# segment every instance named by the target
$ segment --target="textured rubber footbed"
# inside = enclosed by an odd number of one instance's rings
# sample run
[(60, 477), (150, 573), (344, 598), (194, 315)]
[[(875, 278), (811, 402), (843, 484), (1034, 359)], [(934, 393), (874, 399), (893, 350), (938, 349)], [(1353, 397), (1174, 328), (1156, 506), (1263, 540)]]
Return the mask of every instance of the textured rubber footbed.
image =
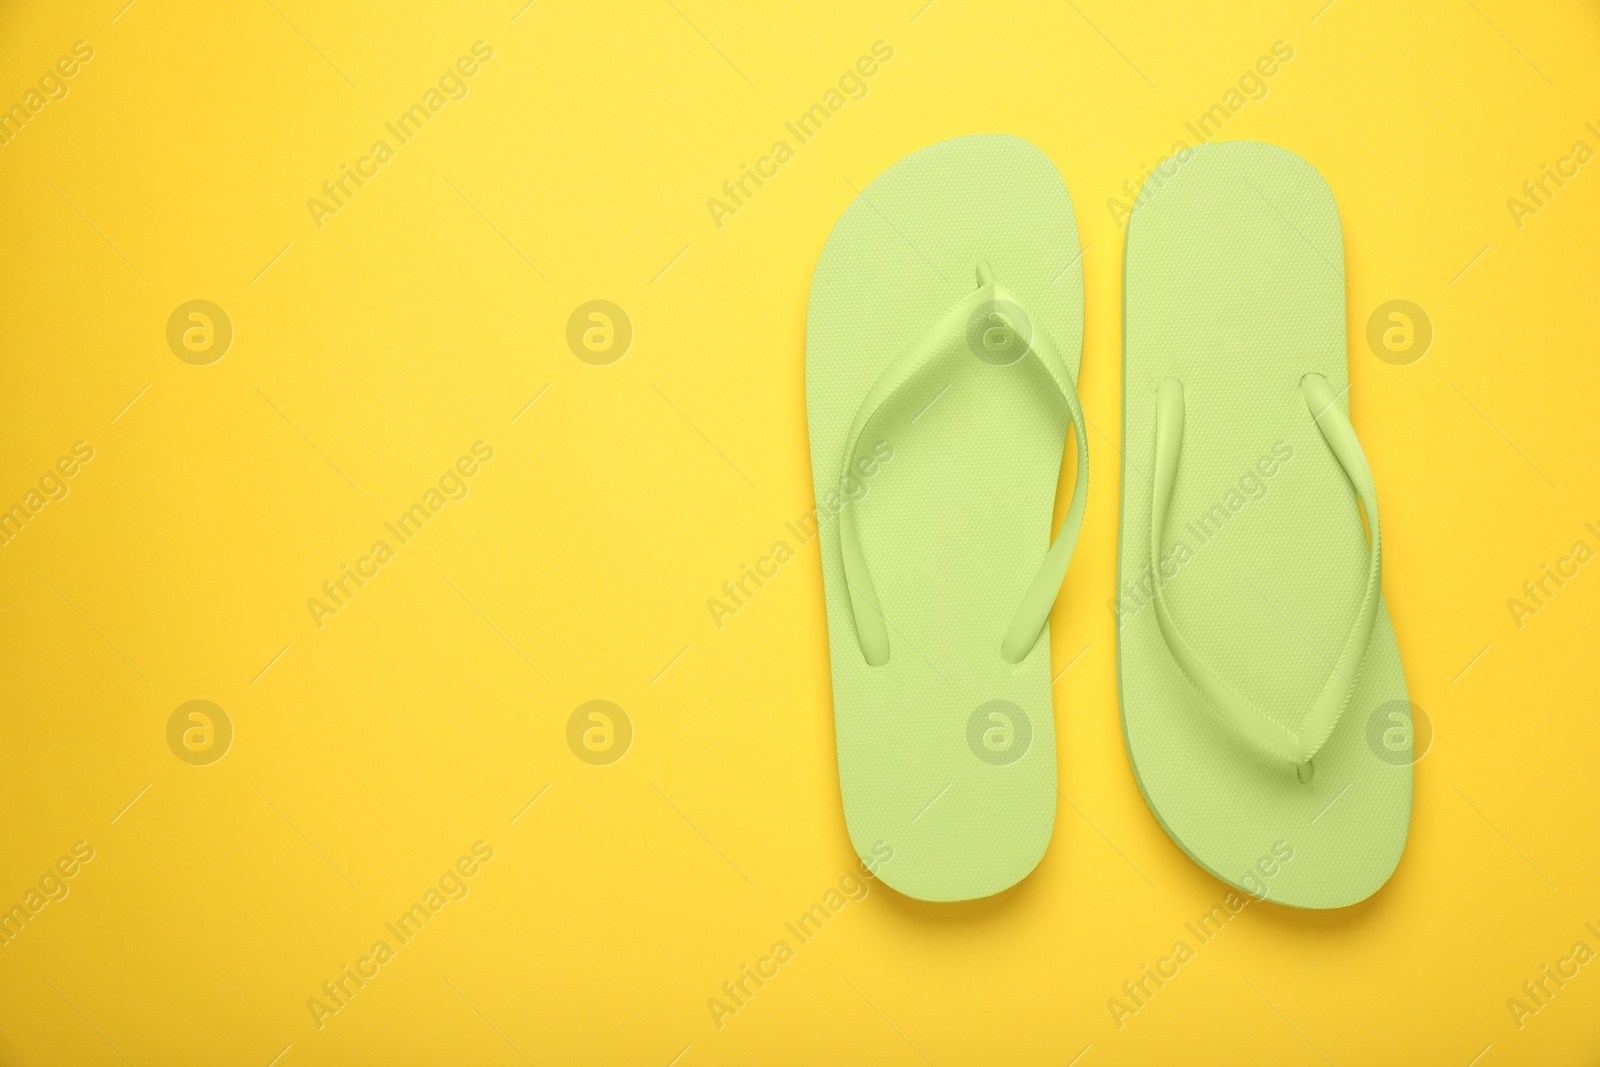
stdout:
[(1186, 853), (1217, 877), (1257, 896), (1309, 909), (1358, 903), (1381, 887), (1398, 864), (1408, 833), (1412, 799), (1411, 739), (1394, 725), (1409, 723), (1406, 686), (1388, 613), (1382, 605), (1351, 699), (1303, 785), (1290, 764), (1259, 753), (1237, 735), (1180, 670), (1163, 640), (1153, 602), (1150, 540), (1157, 385), (1167, 375), (1182, 380), (1186, 413), (1178, 471), (1163, 550), (1164, 595), (1175, 623), (1197, 653), (1244, 696), (1291, 731), (1299, 725), (1338, 656), (1363, 594), (1369, 549), (1355, 492), (1312, 420), (1299, 381), (1309, 372), (1324, 375), (1348, 410), (1343, 238), (1337, 208), (1322, 177), (1298, 156), (1272, 146), (1245, 142), (1205, 145), (1166, 162), (1130, 220), (1125, 265), (1124, 458), (1119, 566), (1119, 679), (1125, 739), (1141, 790), (1160, 824)]
[(1047, 549), (1070, 418), (1057, 390), (1032, 358), (1001, 367), (970, 354), (948, 359), (889, 401), (857, 454), (888, 456), (860, 483), (866, 493), (851, 505), (889, 631), (891, 658), (881, 667), (868, 667), (858, 642), (830, 499), (837, 491), (852, 419), (880, 374), (975, 289), (975, 266), (982, 260), (1051, 341), (1075, 381), (1082, 347), (1082, 279), (1074, 211), (1059, 173), (1034, 146), (1010, 136), (974, 136), (934, 145), (901, 161), (870, 184), (846, 210), (826, 243), (814, 275), (807, 317), (807, 412), (820, 524), (841, 791), (851, 843), (887, 885), (914, 898), (949, 901), (989, 896), (1016, 883), (1038, 865), (1055, 823), (1056, 767), (1048, 631), (1018, 665), (1004, 663), (999, 648), (1010, 619)]

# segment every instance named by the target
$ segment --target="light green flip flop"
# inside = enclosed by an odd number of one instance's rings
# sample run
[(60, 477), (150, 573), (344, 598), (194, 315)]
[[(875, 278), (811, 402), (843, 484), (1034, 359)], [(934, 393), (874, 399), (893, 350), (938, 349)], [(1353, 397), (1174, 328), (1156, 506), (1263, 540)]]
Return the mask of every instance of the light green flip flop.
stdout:
[(1125, 739), (1144, 799), (1170, 837), (1203, 868), (1256, 897), (1305, 908), (1339, 908), (1365, 899), (1385, 883), (1397, 865), (1408, 834), (1413, 785), (1410, 707), (1396, 643), (1381, 595), (1380, 514), (1370, 470), (1347, 414), (1347, 352), (1342, 230), (1332, 193), (1314, 168), (1285, 149), (1244, 142), (1202, 145), (1166, 161), (1147, 185), (1129, 223), (1125, 265), (1124, 458), (1118, 606), (1120, 692)]
[[(807, 319), (807, 405), (823, 564), (841, 788), (848, 831), (858, 853), (887, 885), (919, 900), (952, 901), (986, 897), (1019, 882), (1040, 862), (1054, 824), (1056, 767), (1047, 617), (1066, 573), (1083, 515), (1088, 480), (1084, 427), (1074, 383), (1082, 342), (1083, 303), (1079, 245), (1071, 201), (1053, 164), (1030, 143), (1007, 136), (970, 136), (933, 145), (896, 164), (863, 190), (832, 230), (813, 276)], [(1051, 519), (1069, 427), (1076, 435), (1078, 463), (1073, 497), (1060, 533), (1051, 544)]]

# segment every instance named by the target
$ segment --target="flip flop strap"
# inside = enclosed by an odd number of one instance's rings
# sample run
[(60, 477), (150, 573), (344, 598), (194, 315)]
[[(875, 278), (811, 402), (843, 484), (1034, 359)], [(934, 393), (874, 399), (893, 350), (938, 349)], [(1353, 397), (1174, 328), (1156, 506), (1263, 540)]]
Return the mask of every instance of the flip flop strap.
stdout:
[[(1048, 373), (1070, 413), (1078, 450), (1078, 469), (1071, 503), (1063, 524), (1024, 594), (1001, 643), (1001, 656), (1009, 663), (1019, 663), (1028, 655), (1043, 629), (1070, 564), (1086, 505), (1088, 466), (1085, 424), (1075, 385), (1041, 325), (1032, 320), (1031, 338), (1022, 339), (1027, 349), (1018, 359), (1033, 357)], [(976, 314), (987, 304), (1015, 303), (999, 289), (988, 264), (978, 265), (978, 287), (949, 311), (939, 324), (884, 372), (864, 399), (853, 421), (840, 476), (841, 496), (850, 499), (843, 487), (854, 477), (860, 444), (870, 424), (890, 398), (963, 337)], [(848, 594), (860, 648), (868, 666), (883, 666), (891, 653), (888, 628), (861, 544), (852, 505), (847, 503), (840, 512), (840, 539)], [(989, 329), (1000, 330), (1008, 343), (1018, 339), (1012, 324), (994, 311)]]
[(1248, 742), (1295, 765), (1302, 781), (1310, 781), (1312, 759), (1333, 730), (1350, 699), (1376, 619), (1381, 583), (1381, 542), (1378, 504), (1371, 472), (1352, 425), (1325, 377), (1310, 373), (1300, 381), (1310, 414), (1355, 490), (1366, 513), (1369, 532), (1369, 563), (1362, 601), (1338, 657), (1299, 732), (1288, 730), (1247, 700), (1196, 654), (1175, 626), (1162, 593), (1161, 552), (1183, 438), (1184, 400), (1182, 383), (1173, 377), (1163, 378), (1157, 390), (1156, 458), (1151, 530), (1151, 560), (1155, 601), (1160, 629), (1173, 658), (1195, 686), (1222, 712), (1225, 719)]

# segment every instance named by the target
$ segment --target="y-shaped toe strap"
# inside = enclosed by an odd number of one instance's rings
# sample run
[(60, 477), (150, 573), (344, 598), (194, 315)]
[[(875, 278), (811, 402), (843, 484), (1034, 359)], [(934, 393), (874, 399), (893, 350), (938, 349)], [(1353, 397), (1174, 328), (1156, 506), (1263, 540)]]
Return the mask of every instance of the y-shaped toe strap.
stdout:
[[(1086, 501), (1088, 470), (1085, 424), (1074, 383), (1037, 319), (1019, 325), (1003, 308), (1021, 309), (1013, 297), (1000, 288), (987, 262), (977, 266), (977, 288), (948, 312), (932, 330), (885, 371), (866, 396), (855, 417), (844, 454), (841, 485), (854, 476), (860, 444), (868, 428), (888, 400), (939, 357), (975, 358), (975, 347), (982, 347), (991, 362), (1008, 363), (1032, 357), (1046, 370), (1071, 415), (1078, 452), (1078, 470), (1068, 514), (1024, 594), (1001, 641), (1001, 658), (1014, 665), (1027, 657), (1043, 628), (1066, 575), (1081, 527)], [(891, 658), (888, 629), (860, 541), (852, 504), (840, 511), (840, 537), (847, 587), (861, 651), (869, 666), (882, 666)]]
[(1293, 764), (1302, 783), (1312, 780), (1312, 759), (1333, 730), (1350, 699), (1376, 619), (1381, 580), (1381, 546), (1378, 504), (1371, 472), (1353, 428), (1329, 383), (1321, 375), (1309, 374), (1300, 381), (1309, 412), (1365, 507), (1369, 536), (1369, 563), (1362, 600), (1337, 660), (1298, 732), (1288, 730), (1243, 697), (1194, 652), (1174, 623), (1163, 595), (1159, 570), (1167, 516), (1179, 464), (1185, 415), (1183, 386), (1176, 378), (1165, 378), (1158, 387), (1154, 494), (1151, 524), (1151, 566), (1156, 569), (1154, 597), (1160, 629), (1174, 660), (1238, 733), (1259, 748)]

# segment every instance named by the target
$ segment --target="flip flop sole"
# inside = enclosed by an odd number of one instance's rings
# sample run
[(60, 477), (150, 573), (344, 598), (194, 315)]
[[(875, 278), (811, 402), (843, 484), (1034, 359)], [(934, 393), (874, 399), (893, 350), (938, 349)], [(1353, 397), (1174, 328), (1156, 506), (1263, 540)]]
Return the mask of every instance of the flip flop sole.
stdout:
[[(1256, 896), (1303, 908), (1334, 908), (1359, 902), (1382, 886), (1396, 867), (1408, 836), (1413, 783), (1406, 684), (1387, 610), (1381, 605), (1351, 699), (1316, 759), (1313, 780), (1303, 785), (1288, 766), (1259, 754), (1230, 729), (1177, 665), (1164, 642), (1150, 591), (1158, 580), (1172, 616), (1196, 652), (1245, 697), (1293, 731), (1328, 677), (1363, 595), (1369, 549), (1355, 492), (1309, 415), (1300, 378), (1321, 373), (1347, 406), (1347, 342), (1342, 230), (1333, 196), (1317, 171), (1294, 154), (1268, 145), (1243, 142), (1199, 146), (1163, 164), (1130, 220), (1125, 264), (1124, 457), (1119, 565), (1119, 682), (1125, 738), (1139, 785), (1152, 812), (1176, 844), (1215, 876)], [(1168, 375), (1181, 379), (1186, 410), (1180, 463), (1159, 567), (1152, 568), (1150, 539), (1158, 383)]]
[(807, 317), (807, 410), (820, 528), (841, 790), (849, 835), (857, 851), (890, 887), (918, 899), (949, 901), (985, 897), (1013, 885), (1038, 865), (1054, 824), (1056, 763), (1047, 631), (1018, 665), (1000, 658), (1000, 640), (1050, 541), (1052, 513), (1070, 421), (1052, 384), (1019, 377), (1044, 372), (962, 358), (891, 399), (859, 454), (879, 457), (857, 483), (854, 515), (890, 635), (892, 657), (878, 668), (865, 663), (852, 614), (834, 509), (851, 421), (880, 374), (973, 290), (975, 265), (986, 260), (1076, 376), (1082, 339), (1082, 280), (1074, 212), (1060, 175), (1038, 148), (1010, 136), (973, 136), (940, 143), (900, 161), (865, 188), (837, 222), (815, 269)]

